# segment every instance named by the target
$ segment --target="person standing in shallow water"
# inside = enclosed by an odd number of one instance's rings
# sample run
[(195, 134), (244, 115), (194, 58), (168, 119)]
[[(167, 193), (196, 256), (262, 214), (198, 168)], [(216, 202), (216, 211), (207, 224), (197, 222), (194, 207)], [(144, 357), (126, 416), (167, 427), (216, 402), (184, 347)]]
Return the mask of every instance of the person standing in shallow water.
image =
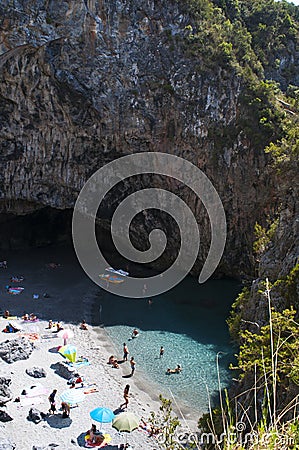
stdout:
[(131, 371), (131, 375), (132, 377), (135, 371), (136, 365), (136, 363), (133, 357), (132, 356), (130, 360)]
[(125, 342), (123, 345), (123, 360), (126, 361), (127, 361), (128, 355), (129, 353), (128, 348)]
[(160, 348), (160, 355), (159, 353), (160, 358), (162, 358), (164, 354), (164, 348), (162, 345)]

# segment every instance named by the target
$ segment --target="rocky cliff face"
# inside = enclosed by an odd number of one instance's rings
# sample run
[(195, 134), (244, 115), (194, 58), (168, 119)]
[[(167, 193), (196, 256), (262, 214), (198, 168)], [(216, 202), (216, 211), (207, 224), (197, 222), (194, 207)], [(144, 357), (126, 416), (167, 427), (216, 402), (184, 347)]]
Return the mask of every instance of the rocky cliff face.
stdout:
[[(271, 176), (262, 145), (253, 145), (251, 138), (237, 125), (243, 111), (240, 99), (244, 87), (234, 70), (219, 66), (216, 70), (209, 71), (185, 53), (180, 41), (185, 35), (189, 19), (180, 9), (179, 2), (139, 0), (88, 0), (48, 1), (2, 0), (0, 7), (1, 26), (0, 37), (0, 116), (1, 130), (0, 189), (2, 213), (14, 215), (28, 214), (45, 207), (64, 210), (72, 208), (80, 189), (92, 173), (107, 162), (120, 156), (137, 152), (154, 151), (168, 152), (186, 158), (206, 173), (218, 191), (227, 214), (228, 230), (227, 246), (220, 271), (228, 275), (247, 273), (253, 268), (251, 252), (255, 221), (262, 223), (276, 208), (275, 180)], [(188, 191), (183, 189), (186, 200), (198, 219), (202, 233), (199, 265), (205, 259), (209, 246), (209, 221), (200, 204)], [(177, 193), (183, 191), (170, 178), (166, 187)], [(234, 130), (234, 139), (227, 139), (224, 130)], [(170, 239), (170, 247), (175, 245), (177, 238), (174, 234)], [(148, 218), (146, 228), (155, 222)]]

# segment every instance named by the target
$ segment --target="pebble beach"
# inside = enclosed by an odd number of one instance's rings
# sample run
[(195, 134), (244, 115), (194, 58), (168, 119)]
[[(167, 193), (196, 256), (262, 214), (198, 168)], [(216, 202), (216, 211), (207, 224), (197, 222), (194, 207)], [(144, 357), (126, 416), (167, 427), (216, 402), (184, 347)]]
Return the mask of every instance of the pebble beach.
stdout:
[[(99, 288), (83, 275), (79, 265), (74, 264), (74, 258), (59, 248), (47, 252), (38, 248), (34, 254), (21, 254), (7, 255), (8, 269), (1, 269), (1, 311), (8, 309), (21, 330), (16, 333), (0, 333), (0, 344), (7, 340), (22, 339), (31, 339), (34, 345), (34, 349), (28, 359), (16, 361), (10, 364), (0, 359), (0, 376), (11, 379), (12, 400), (1, 407), (13, 420), (0, 424), (2, 438), (11, 441), (11, 449), (30, 450), (57, 448), (62, 449), (71, 449), (84, 446), (84, 435), (94, 422), (88, 413), (98, 407), (108, 407), (116, 414), (121, 412), (120, 405), (124, 402), (123, 391), (126, 384), (130, 384), (130, 393), (128, 411), (147, 421), (151, 411), (158, 411), (160, 404), (158, 400), (159, 392), (152, 392), (150, 384), (144, 383), (141, 370), (129, 378), (130, 362), (123, 362), (117, 370), (107, 363), (111, 353), (122, 359), (121, 347), (116, 350), (104, 327), (91, 325), (94, 293)], [(88, 391), (91, 386), (92, 392), (84, 394), (84, 400), (71, 408), (69, 418), (62, 418), (60, 395), (70, 387), (65, 379), (57, 373), (57, 363), (67, 360), (57, 351), (65, 342), (47, 325), (50, 319), (54, 321), (61, 321), (63, 328), (71, 330), (73, 337), (66, 342), (77, 347), (77, 358), (84, 357), (91, 364), (76, 368), (80, 376), (84, 377), (84, 386), (79, 385), (75, 388)], [(132, 449), (160, 449), (157, 440), (141, 427), (126, 436), (113, 428), (110, 423), (102, 424), (96, 423), (98, 429), (111, 436), (111, 441), (104, 447), (108, 450), (120, 448), (127, 438)], [(8, 294), (6, 287), (11, 276), (22, 276), (25, 280), (21, 284), (25, 291), (18, 295)], [(57, 388), (56, 401), (57, 412), (53, 415), (49, 414), (49, 404), (48, 395)], [(37, 408), (45, 417), (37, 424), (28, 419), (30, 408)], [(26, 369), (31, 369), (35, 367), (43, 368), (46, 374), (44, 378), (34, 378), (26, 373)], [(41, 387), (44, 394), (29, 398), (21, 394), (24, 390), (27, 394), (31, 387), (37, 385)], [(24, 312), (35, 314), (39, 320), (34, 322), (20, 320)], [(79, 324), (84, 318), (88, 325), (88, 330), (81, 330)], [(1, 317), (0, 323), (1, 331), (6, 327), (8, 320)], [(196, 419), (188, 424), (195, 431)], [(20, 397), (20, 402), (14, 400)]]

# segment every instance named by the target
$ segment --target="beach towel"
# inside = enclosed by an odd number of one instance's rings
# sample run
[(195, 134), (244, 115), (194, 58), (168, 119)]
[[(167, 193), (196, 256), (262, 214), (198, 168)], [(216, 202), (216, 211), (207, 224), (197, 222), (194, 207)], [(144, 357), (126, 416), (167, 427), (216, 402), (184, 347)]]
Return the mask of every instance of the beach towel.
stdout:
[(7, 316), (9, 317), (5, 317), (5, 319), (10, 320), (16, 320), (19, 318), (16, 316)]
[(7, 292), (12, 295), (18, 295), (23, 292), (24, 288), (22, 287), (8, 287)]
[(94, 444), (88, 439), (90, 439), (90, 435), (88, 434), (85, 435), (85, 447), (89, 448), (93, 448), (95, 447), (100, 448), (104, 447), (111, 442), (112, 438), (111, 438), (110, 434), (106, 433), (104, 434), (103, 435), (104, 439), (102, 443), (100, 444)]
[(26, 391), (25, 397), (28, 398), (39, 397), (43, 395), (49, 395), (50, 391), (49, 389), (45, 388), (42, 384), (38, 383), (34, 384), (36, 385), (26, 388), (25, 389), (25, 393)]
[(45, 334), (40, 337), (43, 339), (51, 339), (58, 338), (58, 336), (56, 335), (51, 334), (47, 335), (49, 334)]
[(23, 406), (28, 406), (40, 404), (44, 403), (45, 399), (42, 397), (40, 397), (36, 396), (38, 397), (34, 397), (30, 398), (29, 397), (21, 398), (20, 400), (20, 404), (23, 408)]
[(105, 281), (114, 284), (119, 284), (124, 282), (124, 279), (115, 275), (104, 274), (100, 274), (99, 276), (102, 281)]
[(129, 273), (121, 269), (115, 269), (111, 267), (109, 267), (105, 269), (106, 271), (119, 275), (124, 276), (128, 276), (129, 274)]
[(22, 323), (28, 323), (37, 322), (40, 320), (37, 318), (33, 319), (31, 319), (23, 320)]
[(89, 394), (99, 392), (99, 389), (96, 387), (92, 387), (88, 388), (84, 390), (84, 394)]
[(80, 362), (76, 362), (69, 364), (73, 367), (80, 368), (78, 367), (89, 366), (91, 363), (88, 361), (78, 361)]
[(38, 333), (21, 333), (21, 335), (19, 336), (25, 337), (29, 340), (31, 341), (35, 341), (39, 339), (39, 337), (40, 337)]

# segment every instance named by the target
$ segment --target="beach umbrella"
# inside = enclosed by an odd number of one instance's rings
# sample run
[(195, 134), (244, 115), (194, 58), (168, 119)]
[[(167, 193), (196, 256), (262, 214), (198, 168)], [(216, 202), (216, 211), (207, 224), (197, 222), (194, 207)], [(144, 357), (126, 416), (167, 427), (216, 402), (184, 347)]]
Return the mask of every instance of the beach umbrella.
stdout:
[(58, 337), (63, 339), (64, 341), (64, 345), (67, 345), (67, 339), (69, 339), (73, 338), (74, 334), (72, 330), (70, 329), (62, 329), (64, 330), (60, 330), (57, 335), (58, 335)]
[(76, 361), (77, 349), (75, 346), (71, 345), (64, 345), (66, 346), (62, 346), (59, 350), (59, 354), (60, 353), (67, 359), (71, 362), (75, 362)]
[[(133, 413), (127, 412), (123, 412), (118, 415), (113, 419), (112, 423), (112, 427), (116, 429), (117, 431), (122, 432), (130, 433), (139, 427), (140, 420)], [(127, 443), (127, 434), (126, 436), (126, 445)]]
[(76, 389), (72, 388), (72, 389), (65, 390), (60, 396), (60, 398), (62, 401), (67, 403), (71, 405), (77, 404), (85, 400), (85, 396), (83, 391), (80, 389)]
[(112, 422), (115, 416), (112, 410), (108, 408), (102, 407), (98, 407), (90, 412), (90, 417), (94, 420), (101, 423), (107, 423)]

